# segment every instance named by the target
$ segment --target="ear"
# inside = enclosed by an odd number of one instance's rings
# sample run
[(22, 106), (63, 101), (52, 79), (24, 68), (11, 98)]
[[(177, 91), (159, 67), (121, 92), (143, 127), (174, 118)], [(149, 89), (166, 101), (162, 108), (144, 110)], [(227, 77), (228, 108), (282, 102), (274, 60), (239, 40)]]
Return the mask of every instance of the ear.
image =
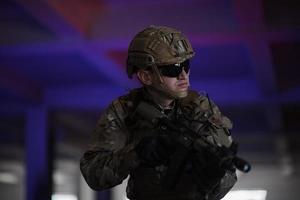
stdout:
[(140, 80), (142, 84), (147, 85), (151, 85), (153, 82), (153, 77), (150, 71), (144, 70), (138, 70), (137, 72), (137, 76), (139, 80)]

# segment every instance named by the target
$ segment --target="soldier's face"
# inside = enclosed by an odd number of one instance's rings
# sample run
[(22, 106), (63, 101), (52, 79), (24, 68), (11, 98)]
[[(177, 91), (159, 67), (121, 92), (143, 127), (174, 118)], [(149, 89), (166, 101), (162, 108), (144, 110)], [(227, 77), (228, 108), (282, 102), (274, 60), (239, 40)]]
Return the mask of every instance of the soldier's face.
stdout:
[[(176, 77), (171, 77), (162, 75), (162, 77), (164, 84), (166, 88), (160, 88), (170, 90), (167, 92), (170, 92), (175, 96), (179, 98), (183, 98), (183, 97), (187, 96), (189, 85), (190, 87), (189, 79), (190, 69), (187, 73), (185, 70), (182, 70), (180, 74)], [(158, 76), (156, 81), (154, 81), (154, 85), (156, 85), (156, 87), (161, 87), (161, 85), (159, 85), (159, 83)]]

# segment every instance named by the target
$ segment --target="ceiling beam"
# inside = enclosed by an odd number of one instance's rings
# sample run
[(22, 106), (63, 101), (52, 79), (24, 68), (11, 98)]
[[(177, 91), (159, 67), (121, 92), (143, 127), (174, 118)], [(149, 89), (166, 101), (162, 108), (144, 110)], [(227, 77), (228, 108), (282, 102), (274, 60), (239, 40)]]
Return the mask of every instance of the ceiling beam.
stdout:
[[(296, 88), (295, 89), (279, 95), (264, 96), (258, 91), (256, 82), (252, 80), (210, 80), (212, 81), (194, 82), (191, 83), (193, 89), (197, 91), (207, 92), (214, 102), (221, 106), (251, 105), (264, 106), (298, 103), (300, 100), (300, 87)], [(45, 91), (44, 98), (46, 102), (50, 107), (59, 108), (93, 109), (97, 109), (101, 110), (108, 106), (112, 100), (128, 92), (128, 91), (123, 88), (110, 86), (96, 85), (90, 85), (86, 86), (68, 87), (49, 88)], [(23, 103), (5, 102), (1, 101), (0, 104), (5, 106), (1, 106), (0, 113), (4, 114), (23, 113), (29, 104)]]
[(56, 40), (58, 41), (53, 41), (49, 42), (49, 41), (41, 43), (20, 44), (14, 45), (1, 45), (0, 48), (0, 55), (3, 56), (32, 56), (50, 54), (71, 54), (79, 51), (79, 49), (83, 47), (85, 44), (80, 41), (76, 40), (77, 41), (72, 41)]
[[(266, 96), (262, 95), (257, 88), (256, 82), (252, 80), (210, 80), (212, 81), (198, 82), (192, 82), (191, 84), (193, 89), (197, 91), (203, 91), (203, 87), (214, 102), (221, 106), (231, 106), (248, 105), (261, 106), (276, 105), (300, 101), (300, 95), (296, 96), (299, 93), (300, 89), (292, 94), (287, 94), (283, 96), (274, 95), (272, 96)], [(51, 107), (60, 108), (60, 107), (67, 108), (97, 109), (101, 110), (107, 107), (113, 100), (122, 95), (128, 93), (129, 90), (119, 87), (96, 85), (91, 85), (87, 86), (68, 87), (50, 88), (45, 91), (45, 99), (47, 104)]]
[[(86, 41), (77, 38), (69, 39), (70, 40), (59, 39), (55, 41), (50, 41), (35, 43), (26, 44), (8, 45), (0, 45), (0, 55), (14, 56), (27, 55), (33, 55), (57, 53), (65, 53), (65, 54), (77, 52), (82, 49), (83, 53), (87, 49), (96, 49), (98, 55), (102, 52), (103, 56), (105, 51), (117, 49), (127, 51), (128, 46), (130, 42), (131, 38), (124, 38), (118, 39), (104, 40), (98, 39)], [(276, 32), (258, 33), (213, 33), (207, 34), (203, 33), (199, 34), (188, 34), (189, 38), (194, 46), (205, 45), (209, 46), (214, 45), (238, 44), (246, 42), (250, 43), (252, 38), (260, 38), (264, 41), (269, 42), (292, 42), (296, 41), (300, 42), (300, 31), (274, 31)]]
[(23, 56), (30, 56), (50, 54), (77, 54), (81, 55), (84, 59), (94, 67), (103, 75), (109, 79), (117, 85), (121, 87), (131, 87), (135, 85), (135, 83), (129, 80), (125, 72), (124, 68), (118, 66), (117, 62), (113, 62), (105, 53), (104, 49), (100, 47), (95, 47), (95, 45), (88, 42), (87, 43), (81, 40), (75, 40), (74, 42), (66, 41), (60, 41), (48, 43), (31, 44), (0, 47), (0, 56), (8, 57)]
[[(20, 4), (34, 17), (39, 21), (47, 28), (55, 33), (58, 37), (58, 41), (55, 45), (50, 45), (55, 52), (55, 50), (62, 51), (72, 51), (74, 50), (81, 55), (94, 67), (105, 76), (110, 79), (119, 86), (124, 87), (132, 86), (132, 82), (128, 80), (128, 79), (122, 70), (115, 63), (111, 61), (109, 57), (105, 56), (105, 53), (97, 48), (93, 48), (88, 40), (86, 40), (85, 35), (81, 32), (81, 28), (74, 28), (79, 24), (83, 25), (85, 23), (79, 22), (81, 18), (73, 18), (70, 13), (74, 13), (81, 11), (88, 12), (90, 8), (94, 12), (100, 12), (103, 6), (101, 3), (93, 1), (85, 3), (79, 0), (72, 2), (77, 5), (72, 5), (70, 9), (75, 9), (73, 10), (67, 10), (69, 9), (65, 2), (40, 1), (28, 0), (30, 1), (22, 0), (15, 0)], [(47, 46), (43, 51), (38, 45), (36, 49), (37, 52), (41, 51), (47, 52)], [(97, 16), (92, 16), (85, 20), (93, 20)], [(62, 45), (56, 44), (61, 42), (61, 40), (66, 41)], [(19, 51), (24, 52), (24, 49), (19, 47)], [(31, 53), (35, 47), (31, 45)], [(71, 44), (71, 47), (68, 46), (71, 42), (76, 44)], [(82, 5), (88, 6), (82, 9)], [(68, 47), (64, 47), (65, 44)], [(13, 50), (11, 50), (12, 54)]]
[(251, 40), (250, 41), (254, 38), (260, 38), (267, 42), (269, 42), (274, 41), (279, 42), (300, 41), (300, 31), (271, 31), (273, 32), (259, 30), (255, 30), (250, 32), (244, 31), (233, 33), (213, 33), (205, 34), (207, 33), (193, 34), (187, 34), (193, 45), (193, 46), (200, 45), (223, 45), (230, 44), (228, 45), (236, 44), (245, 43), (243, 42)]

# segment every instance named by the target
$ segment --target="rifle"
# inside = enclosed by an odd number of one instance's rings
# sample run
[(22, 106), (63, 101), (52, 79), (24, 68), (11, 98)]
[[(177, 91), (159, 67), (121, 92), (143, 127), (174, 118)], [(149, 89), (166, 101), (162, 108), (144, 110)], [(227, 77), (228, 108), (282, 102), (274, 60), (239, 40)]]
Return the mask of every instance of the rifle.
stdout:
[(225, 169), (227, 169), (232, 166), (234, 166), (239, 170), (245, 173), (249, 172), (251, 170), (251, 166), (248, 162), (243, 159), (236, 156), (237, 147), (236, 143), (232, 143), (235, 148), (230, 148), (223, 146), (220, 147), (212, 144), (203, 135), (199, 134), (203, 130), (207, 127), (211, 125), (209, 121), (205, 122), (201, 128), (198, 133), (194, 131), (185, 125), (177, 121), (175, 123), (170, 120), (167, 116), (162, 113), (154, 106), (148, 103), (144, 102), (140, 102), (135, 111), (152, 123), (158, 126), (160, 130), (171, 134), (167, 134), (174, 141), (179, 143), (174, 154), (171, 159), (168, 169), (163, 179), (162, 185), (167, 189), (171, 189), (174, 188), (182, 172), (189, 154), (191, 150), (202, 151), (208, 151), (219, 158), (221, 162), (220, 166)]

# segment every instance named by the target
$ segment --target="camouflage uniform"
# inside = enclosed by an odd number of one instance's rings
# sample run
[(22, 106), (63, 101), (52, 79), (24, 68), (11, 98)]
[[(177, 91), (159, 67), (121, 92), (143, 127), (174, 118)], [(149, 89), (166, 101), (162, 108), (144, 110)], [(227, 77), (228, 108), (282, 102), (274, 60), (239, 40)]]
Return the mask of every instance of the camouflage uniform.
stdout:
[[(127, 188), (127, 195), (129, 199), (136, 200), (155, 200), (159, 199), (166, 200), (171, 200), (216, 199), (220, 199), (232, 188), (236, 181), (236, 175), (234, 170), (228, 170), (217, 186), (212, 191), (209, 196), (205, 196), (197, 184), (195, 179), (196, 177), (189, 173), (183, 173), (173, 191), (164, 190), (161, 184), (161, 178), (167, 167), (146, 167), (140, 164), (140, 160), (134, 150), (136, 146), (143, 137), (160, 134), (158, 130), (149, 122), (138, 116), (130, 117), (139, 101), (146, 101), (155, 104), (144, 87), (132, 91), (128, 94), (120, 97), (116, 100), (112, 102), (102, 115), (97, 124), (95, 131), (97, 138), (94, 145), (85, 153), (81, 160), (80, 165), (81, 171), (85, 179), (90, 187), (95, 190), (102, 190), (110, 188), (119, 184), (129, 175), (130, 176)], [(212, 102), (213, 115), (210, 115), (211, 111), (207, 97), (194, 91), (189, 91), (188, 96), (182, 99), (175, 100), (176, 104), (168, 115), (171, 118), (175, 118), (181, 114), (192, 120), (183, 122), (197, 132), (201, 126), (200, 121), (208, 117), (212, 125), (206, 130), (206, 136), (214, 145), (223, 145), (227, 147), (232, 143), (231, 138), (224, 130), (231, 129), (232, 125), (229, 119), (221, 114), (217, 106)]]

